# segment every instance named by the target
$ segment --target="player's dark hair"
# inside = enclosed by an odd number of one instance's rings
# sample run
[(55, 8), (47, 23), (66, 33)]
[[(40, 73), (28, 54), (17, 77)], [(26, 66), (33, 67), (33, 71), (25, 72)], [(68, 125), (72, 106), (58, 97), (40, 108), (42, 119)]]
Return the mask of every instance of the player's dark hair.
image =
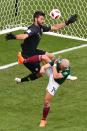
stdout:
[(45, 17), (45, 13), (41, 11), (36, 11), (33, 16), (34, 22), (36, 17), (37, 19), (40, 15), (41, 16)]

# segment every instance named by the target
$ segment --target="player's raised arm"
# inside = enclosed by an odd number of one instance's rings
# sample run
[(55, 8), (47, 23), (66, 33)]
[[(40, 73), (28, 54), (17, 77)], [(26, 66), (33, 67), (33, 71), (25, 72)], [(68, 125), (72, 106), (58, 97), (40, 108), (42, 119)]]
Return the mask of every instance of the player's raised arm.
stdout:
[(27, 38), (28, 37), (30, 36), (27, 34), (21, 34), (14, 36), (17, 38), (15, 39), (22, 40), (23, 40)]
[(27, 34), (21, 34), (15, 35), (11, 33), (10, 33), (6, 35), (6, 39), (9, 40), (15, 39), (19, 40), (23, 40), (27, 38), (28, 37), (30, 36)]
[(54, 79), (59, 79), (63, 78), (63, 77), (62, 73), (58, 73), (56, 67), (58, 65), (54, 64), (53, 67), (53, 75)]
[(51, 27), (51, 31), (53, 31), (61, 29), (65, 27), (67, 25), (64, 23), (59, 23), (61, 24), (56, 24), (52, 26)]
[(51, 30), (54, 31), (52, 30), (57, 30), (61, 29), (70, 24), (75, 23), (73, 22), (77, 21), (77, 14), (73, 14), (75, 15), (71, 15), (70, 18), (63, 23), (53, 25), (52, 27), (51, 25)]
[(25, 33), (23, 34), (13, 35), (15, 34), (10, 33), (6, 35), (6, 39), (9, 40), (15, 39), (19, 40), (23, 40), (29, 37), (30, 37), (36, 33), (38, 32), (34, 29), (33, 28), (32, 26), (31, 28), (27, 29)]

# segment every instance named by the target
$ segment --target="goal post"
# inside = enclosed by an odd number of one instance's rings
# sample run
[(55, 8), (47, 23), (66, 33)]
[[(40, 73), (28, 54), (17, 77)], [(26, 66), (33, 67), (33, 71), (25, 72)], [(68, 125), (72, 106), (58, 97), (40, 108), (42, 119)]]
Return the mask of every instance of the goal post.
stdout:
[(15, 0), (15, 16), (19, 15), (18, 14), (18, 0)]
[[(54, 33), (55, 32), (51, 32), (48, 34), (52, 35), (69, 38), (81, 40), (87, 41), (87, 15), (86, 11), (87, 7), (87, 3), (86, 0), (1, 0), (0, 3), (0, 34), (1, 34), (18, 30), (21, 30), (25, 28), (23, 27), (27, 27), (31, 24), (32, 24), (33, 17), (33, 13), (37, 10), (41, 10), (45, 12), (46, 16), (46, 24), (51, 25), (65, 21), (70, 15), (77, 13), (78, 15), (78, 21), (74, 24), (70, 25), (67, 27)], [(50, 11), (55, 8), (58, 8), (61, 12), (62, 17), (60, 19), (56, 20), (52, 20), (49, 15)]]

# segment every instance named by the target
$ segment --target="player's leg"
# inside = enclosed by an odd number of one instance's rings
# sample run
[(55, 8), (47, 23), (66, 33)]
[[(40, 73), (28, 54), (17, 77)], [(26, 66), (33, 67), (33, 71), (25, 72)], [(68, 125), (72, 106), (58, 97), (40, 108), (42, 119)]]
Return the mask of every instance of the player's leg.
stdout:
[(23, 55), (22, 57), (21, 52), (19, 52), (18, 55), (18, 64), (28, 63), (32, 63), (37, 62), (45, 61), (45, 63), (47, 63), (51, 60), (50, 59), (47, 55), (44, 54), (40, 55), (35, 55), (27, 58), (23, 58)]
[(51, 73), (49, 78), (49, 82), (47, 87), (45, 96), (44, 101), (43, 113), (41, 121), (39, 126), (41, 127), (45, 127), (47, 122), (47, 117), (49, 113), (50, 109), (50, 106), (52, 99), (56, 92), (59, 86), (59, 84), (54, 81), (52, 72), (49, 73)]
[(39, 62), (41, 61), (41, 55), (34, 55), (30, 57), (24, 58), (21, 53), (20, 51), (18, 54), (18, 64), (30, 63)]
[(50, 104), (53, 97), (48, 91), (46, 91), (45, 98), (44, 97), (44, 102), (43, 113), (41, 121), (39, 126), (41, 127), (45, 127), (47, 123), (47, 119), (46, 121), (49, 111), (50, 111)]
[(49, 53), (43, 50), (37, 49), (36, 52), (36, 54), (41, 55), (42, 55), (41, 61), (45, 61), (43, 62), (47, 63), (52, 60), (55, 60), (55, 57), (53, 53)]
[(39, 73), (40, 69), (40, 63), (34, 63), (36, 64), (32, 63), (28, 63), (24, 64), (27, 69), (28, 67), (28, 71), (29, 69), (32, 73), (22, 78), (15, 78), (15, 81), (18, 83), (24, 82), (31, 81), (35, 80), (41, 77), (42, 75)]
[[(30, 74), (22, 78), (15, 78), (15, 80), (17, 83), (33, 80), (40, 78), (43, 75), (39, 73), (40, 70), (40, 62), (33, 62), (32, 60), (36, 61), (35, 60), (38, 61), (38, 58), (37, 59), (35, 59), (38, 53), (39, 56), (41, 56), (41, 58), (39, 58), (46, 62), (46, 63), (50, 61), (50, 59), (45, 55), (45, 51), (42, 50), (39, 50), (40, 49), (36, 50), (35, 54), (36, 56), (33, 56), (33, 57), (29, 57), (30, 62), (27, 63), (24, 63), (25, 67), (27, 67), (32, 72), (32, 74)], [(24, 58), (27, 58), (25, 57), (23, 58), (22, 56), (21, 53), (18, 54), (22, 61), (24, 60)], [(44, 56), (42, 57), (42, 56)], [(31, 59), (30, 59), (31, 58)], [(32, 61), (32, 62), (31, 62)], [(33, 63), (32, 62), (33, 62)]]

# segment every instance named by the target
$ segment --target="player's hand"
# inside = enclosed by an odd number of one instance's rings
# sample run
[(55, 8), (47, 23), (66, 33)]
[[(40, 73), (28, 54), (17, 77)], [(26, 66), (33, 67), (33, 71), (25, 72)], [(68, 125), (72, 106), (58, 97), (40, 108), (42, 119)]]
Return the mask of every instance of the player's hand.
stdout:
[(77, 22), (77, 16), (78, 18), (77, 14), (73, 14), (75, 15), (71, 15), (69, 19), (65, 21), (65, 24), (68, 25), (74, 23), (76, 20)]
[(11, 33), (10, 33), (6, 35), (6, 40), (16, 39), (16, 36)]

